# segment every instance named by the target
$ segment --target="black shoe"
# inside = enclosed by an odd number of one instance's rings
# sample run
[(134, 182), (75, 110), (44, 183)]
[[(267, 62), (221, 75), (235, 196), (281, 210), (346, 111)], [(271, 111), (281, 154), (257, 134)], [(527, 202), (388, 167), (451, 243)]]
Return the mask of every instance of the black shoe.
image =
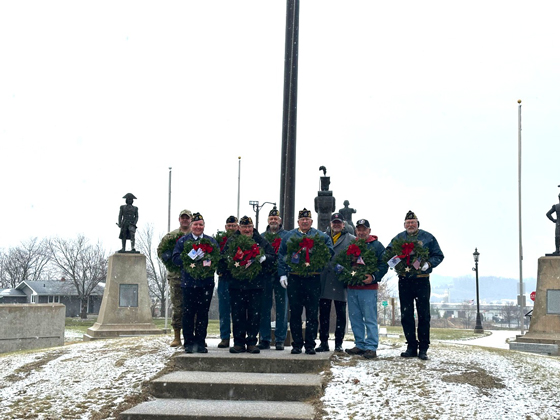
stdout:
[(341, 345), (336, 345), (335, 348), (335, 350), (333, 351), (338, 352), (344, 352), (344, 351)]
[(291, 354), (300, 354), (302, 353), (302, 349), (299, 347), (292, 347)]
[(418, 353), (416, 349), (408, 348), (407, 349), (404, 353), (403, 351), (400, 356), (403, 357), (408, 358), (417, 357), (418, 355)]
[(232, 353), (236, 354), (237, 353), (244, 353), (246, 350), (244, 346), (239, 346), (235, 345), (237, 346), (231, 347), (229, 348), (229, 352)]
[(276, 350), (284, 350), (284, 344), (282, 343), (276, 343), (275, 348), (276, 346)]
[(264, 350), (269, 350), (270, 348), (270, 342), (268, 341), (261, 341), (259, 345), (258, 346), (259, 349)]
[(321, 344), (316, 348), (315, 349), (316, 352), (326, 352), (330, 351), (330, 350), (329, 346), (327, 342), (321, 342)]
[(363, 355), (365, 352), (366, 351), (357, 347), (354, 347), (350, 349), (346, 349), (346, 353), (352, 355)]
[(193, 353), (193, 347), (195, 347), (191, 344), (192, 345), (186, 345), (184, 346), (185, 350), (186, 353), (191, 354)]
[(428, 350), (420, 350), (418, 354), (418, 357), (422, 360), (428, 360), (427, 351)]
[(208, 349), (203, 345), (201, 346), (199, 345), (196, 351), (198, 353), (208, 353)]
[(311, 355), (315, 355), (316, 353), (315, 349), (313, 348), (306, 348), (305, 353), (306, 354)]
[(256, 354), (260, 353), (260, 350), (258, 346), (254, 345), (248, 345), (247, 348), (247, 353)]

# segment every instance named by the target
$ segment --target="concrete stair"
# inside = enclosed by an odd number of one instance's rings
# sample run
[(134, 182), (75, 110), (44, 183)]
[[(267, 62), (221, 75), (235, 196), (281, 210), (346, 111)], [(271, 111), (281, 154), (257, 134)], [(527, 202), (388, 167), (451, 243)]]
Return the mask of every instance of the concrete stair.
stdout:
[(174, 371), (152, 381), (152, 393), (155, 399), (141, 404), (120, 414), (119, 420), (161, 419), (166, 420), (191, 419), (282, 419), (313, 420), (315, 416), (314, 406), (304, 401), (310, 400), (322, 395), (321, 371), (328, 369), (332, 352), (320, 353), (313, 355), (291, 355), (289, 346), (285, 351), (267, 350), (258, 354), (230, 354), (228, 350), (209, 347), (209, 352), (205, 354), (193, 354), (179, 353), (173, 357)]

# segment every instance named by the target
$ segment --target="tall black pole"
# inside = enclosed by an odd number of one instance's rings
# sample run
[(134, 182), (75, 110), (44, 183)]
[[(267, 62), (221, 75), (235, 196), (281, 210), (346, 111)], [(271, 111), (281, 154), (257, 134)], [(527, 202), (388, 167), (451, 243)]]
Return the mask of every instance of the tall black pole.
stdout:
[(477, 307), (476, 322), (474, 332), (477, 333), (484, 333), (484, 329), (483, 329), (480, 311), (479, 287), (478, 264), (478, 258), (479, 254), (476, 247), (474, 255), (475, 257), (475, 268), (472, 269), (475, 271), (476, 279), (476, 293)]
[(295, 196), (296, 139), (297, 115), (297, 89), (298, 67), (298, 44), (299, 22), (299, 0), (287, 0), (286, 19), (285, 54), (284, 83), (283, 108), (282, 139), (281, 183), (280, 188), (280, 210), (284, 228), (288, 230), (294, 228)]

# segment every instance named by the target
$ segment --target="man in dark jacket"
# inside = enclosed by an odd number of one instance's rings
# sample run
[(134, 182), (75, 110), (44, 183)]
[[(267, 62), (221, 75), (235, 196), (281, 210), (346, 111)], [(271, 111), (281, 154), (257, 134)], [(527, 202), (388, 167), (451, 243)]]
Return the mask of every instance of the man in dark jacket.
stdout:
[[(316, 354), (315, 347), (315, 340), (318, 328), (318, 310), (321, 287), (320, 274), (324, 267), (310, 276), (305, 277), (296, 272), (292, 272), (285, 258), (293, 256), (287, 256), (287, 244), (293, 238), (300, 239), (304, 236), (314, 237), (316, 235), (326, 244), (332, 258), (334, 252), (331, 239), (326, 234), (311, 227), (313, 222), (310, 211), (305, 208), (298, 213), (298, 224), (299, 228), (289, 231), (282, 240), (278, 254), (278, 272), (282, 287), (287, 288), (290, 308), (290, 326), (293, 340), (291, 354), (301, 354), (303, 345), (305, 345), (305, 353), (311, 355)], [(302, 315), (305, 307), (306, 317), (306, 328), (304, 341), (302, 326)]]
[(185, 352), (190, 353), (196, 352), (201, 353), (207, 353), (208, 351), (205, 346), (205, 341), (207, 333), (208, 319), (208, 315), (214, 287), (214, 274), (202, 279), (196, 279), (189, 275), (184, 269), (181, 255), (184, 249), (185, 242), (190, 241), (199, 241), (203, 238), (210, 240), (215, 247), (219, 250), (219, 246), (214, 238), (204, 234), (205, 223), (203, 217), (200, 213), (194, 213), (192, 219), (191, 232), (179, 239), (174, 249), (172, 259), (173, 263), (181, 268), (181, 286), (183, 289), (183, 333)]
[[(423, 360), (428, 360), (427, 352), (430, 342), (430, 300), (431, 290), (429, 276), (433, 269), (441, 263), (444, 257), (436, 238), (428, 232), (419, 229), (419, 221), (414, 212), (410, 211), (406, 214), (404, 224), (405, 230), (397, 235), (388, 246), (386, 250), (391, 250), (394, 241), (398, 239), (417, 240), (429, 251), (428, 261), (420, 268), (423, 274), (411, 276), (400, 276), (398, 285), (401, 314), (401, 322), (407, 343), (407, 350), (400, 355), (404, 357), (418, 357)], [(418, 340), (415, 329), (414, 307), (415, 300), (418, 319)]]
[[(271, 280), (262, 270), (254, 279), (240, 279), (230, 276), (229, 285), (234, 342), (234, 346), (229, 348), (230, 353), (261, 353), (257, 343), (257, 336), (259, 332), (262, 298), (265, 282)], [(240, 230), (231, 236), (222, 252), (227, 255), (230, 251), (231, 245), (240, 234), (252, 239), (265, 254), (257, 257), (255, 261), (251, 261), (252, 264), (273, 264), (276, 256), (272, 246), (260, 235), (254, 229), (251, 217), (243, 216), (239, 222)]]
[(366, 278), (361, 285), (348, 285), (348, 312), (355, 340), (355, 347), (346, 350), (347, 353), (353, 355), (362, 355), (366, 358), (371, 359), (377, 357), (377, 349), (379, 341), (379, 335), (377, 319), (377, 308), (378, 284), (386, 273), (388, 269), (387, 263), (383, 262), (383, 257), (385, 250), (384, 246), (380, 243), (377, 236), (371, 235), (371, 228), (368, 220), (364, 219), (359, 219), (356, 224), (356, 230), (357, 238), (365, 240), (367, 249), (373, 251), (377, 258), (377, 271), (366, 275)]
[[(287, 290), (280, 285), (277, 269), (269, 275), (269, 281), (265, 281), (262, 303), (261, 322), (259, 331), (260, 339), (259, 349), (270, 349), (271, 333), (271, 313), (274, 296), (276, 306), (275, 329), (275, 344), (276, 350), (284, 350), (284, 344), (287, 334), (287, 325), (288, 305)], [(273, 247), (276, 254), (279, 248), (279, 244), (286, 233), (282, 226), (282, 220), (278, 210), (275, 206), (269, 213), (267, 230), (261, 234)]]
[(320, 344), (316, 349), (317, 352), (325, 352), (330, 350), (328, 343), (331, 307), (334, 302), (336, 317), (335, 340), (335, 351), (339, 352), (343, 351), (342, 344), (344, 337), (346, 326), (346, 309), (347, 293), (344, 284), (338, 280), (333, 264), (334, 260), (339, 253), (346, 250), (355, 237), (347, 231), (344, 223), (344, 219), (341, 213), (334, 213), (331, 217), (330, 226), (326, 232), (330, 237), (333, 243), (334, 254), (330, 262), (321, 274), (321, 295), (319, 304)]

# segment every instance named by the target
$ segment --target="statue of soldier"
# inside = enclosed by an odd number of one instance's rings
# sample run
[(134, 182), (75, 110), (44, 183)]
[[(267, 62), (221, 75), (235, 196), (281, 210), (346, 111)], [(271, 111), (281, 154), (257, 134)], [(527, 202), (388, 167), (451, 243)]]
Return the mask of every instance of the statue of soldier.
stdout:
[(352, 214), (356, 213), (356, 210), (352, 208), (349, 208), (349, 201), (345, 200), (343, 204), (344, 204), (344, 208), (339, 209), (339, 213), (342, 214), (343, 217), (347, 226), (348, 231), (352, 234), (354, 234), (355, 228), (355, 227), (352, 220)]
[(119, 237), (122, 241), (122, 248), (119, 252), (124, 254), (126, 247), (126, 241), (127, 239), (131, 241), (131, 252), (136, 252), (135, 247), (135, 233), (137, 228), (138, 214), (138, 208), (132, 205), (133, 201), (136, 197), (131, 192), (122, 197), (126, 199), (126, 205), (121, 205), (117, 225), (121, 229)]
[[(545, 214), (549, 219), (556, 224), (555, 235), (555, 241), (556, 251), (551, 254), (546, 254), (552, 256), (560, 256), (560, 204), (556, 204)], [(556, 213), (556, 219), (553, 218), (551, 214)], [(560, 193), (559, 195), (559, 201), (560, 199)]]

